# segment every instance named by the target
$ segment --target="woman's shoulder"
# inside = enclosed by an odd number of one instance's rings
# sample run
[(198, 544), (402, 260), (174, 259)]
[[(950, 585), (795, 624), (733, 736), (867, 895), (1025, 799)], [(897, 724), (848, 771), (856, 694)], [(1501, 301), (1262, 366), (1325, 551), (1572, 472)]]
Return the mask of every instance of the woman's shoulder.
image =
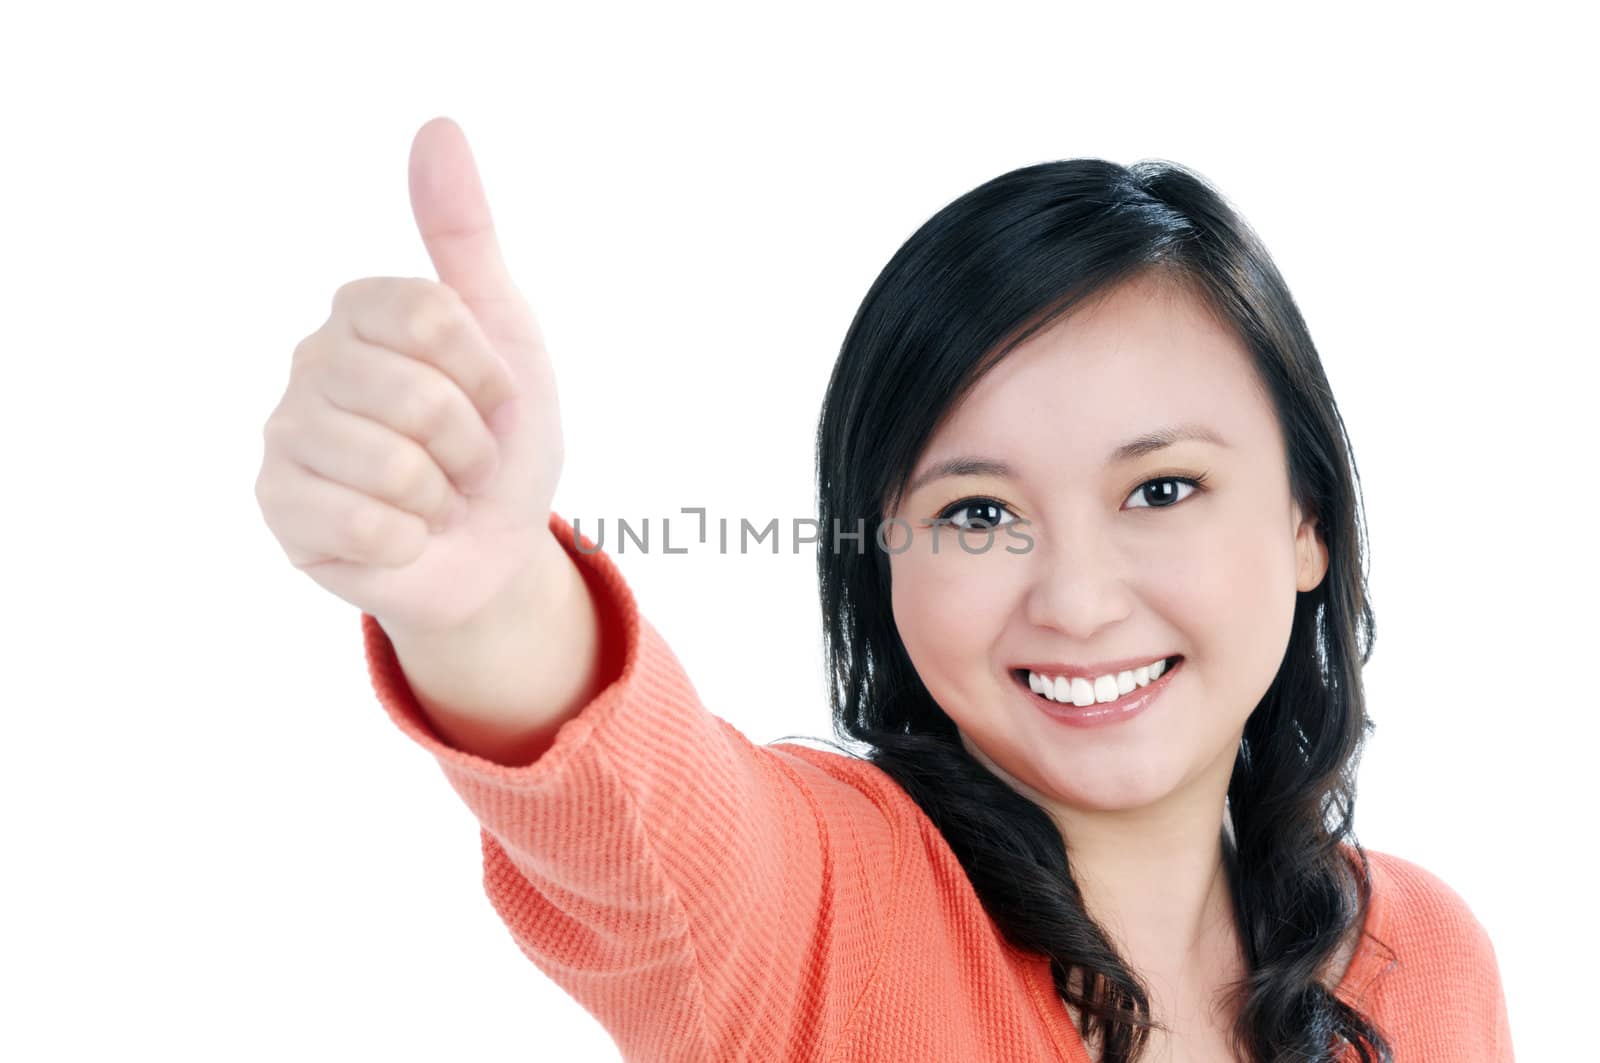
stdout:
[(1373, 903), (1379, 914), (1377, 933), (1400, 960), (1414, 968), (1437, 965), (1444, 971), (1496, 971), (1494, 948), (1485, 928), (1466, 899), (1440, 875), (1416, 862), (1393, 853), (1363, 847), (1371, 873)]
[(1374, 868), (1374, 889), (1382, 889), (1393, 914), (1411, 922), (1419, 922), (1441, 926), (1454, 923), (1477, 922), (1472, 910), (1462, 895), (1439, 875), (1414, 861), (1386, 851), (1364, 848), (1369, 864)]
[(814, 790), (848, 790), (866, 799), (888, 818), (903, 822), (915, 814), (916, 805), (887, 773), (866, 757), (851, 752), (827, 740), (807, 737), (805, 741), (818, 743), (821, 747), (800, 744), (791, 740), (778, 740), (762, 748), (779, 756)]
[(1362, 952), (1370, 959), (1358, 970), (1361, 990), (1374, 985), (1382, 1022), (1396, 1039), (1397, 1055), (1404, 1060), (1414, 1053), (1452, 1052), (1451, 1058), (1512, 1059), (1508, 1016), (1497, 956), (1488, 932), (1462, 894), (1435, 871), (1393, 853), (1364, 849), (1371, 875), (1375, 942)]
[[(821, 748), (782, 739), (764, 746), (789, 767), (796, 781), (805, 786), (823, 820), (837, 827), (845, 827), (858, 838), (865, 832), (893, 849), (898, 856), (915, 851), (937, 862), (957, 860), (943, 836), (918, 803), (890, 774), (868, 757), (825, 739), (807, 738)], [(897, 858), (894, 866), (903, 869), (903, 863)]]

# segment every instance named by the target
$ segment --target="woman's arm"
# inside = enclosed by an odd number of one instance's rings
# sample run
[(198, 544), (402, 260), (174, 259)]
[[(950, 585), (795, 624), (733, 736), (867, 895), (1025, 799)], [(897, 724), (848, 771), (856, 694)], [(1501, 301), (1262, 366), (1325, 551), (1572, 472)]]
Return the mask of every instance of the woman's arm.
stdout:
[[(537, 758), (521, 766), (497, 763), (442, 739), (419, 704), (380, 625), (364, 614), (363, 625), (375, 691), (394, 722), (433, 755), (482, 826), (485, 892), (524, 953), (603, 1023), (630, 1059), (801, 1059), (836, 1042), (865, 987), (886, 937), (888, 901), (903, 848), (883, 802), (781, 748), (758, 746), (704, 707), (672, 650), (643, 616), (609, 554), (569, 554), (594, 601), (601, 690), (561, 724)], [(551, 529), (570, 548), (570, 526), (553, 515)]]

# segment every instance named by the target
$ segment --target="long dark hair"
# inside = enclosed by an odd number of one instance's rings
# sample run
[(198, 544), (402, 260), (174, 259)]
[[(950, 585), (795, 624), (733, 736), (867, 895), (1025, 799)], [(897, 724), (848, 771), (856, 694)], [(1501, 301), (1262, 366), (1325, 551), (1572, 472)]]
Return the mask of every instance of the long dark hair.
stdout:
[[(1318, 980), (1351, 927), (1363, 925), (1371, 890), (1366, 854), (1354, 840), (1355, 773), (1370, 724), (1360, 679), (1376, 630), (1367, 590), (1358, 471), (1320, 359), (1286, 284), (1249, 225), (1196, 173), (1164, 159), (1124, 166), (1097, 159), (1072, 159), (1022, 167), (988, 181), (942, 208), (901, 246), (871, 287), (850, 326), (827, 388), (816, 441), (821, 602), (833, 726), (911, 795), (946, 838), (991, 917), (1015, 947), (1049, 957), (1055, 986), (1108, 1063), (1136, 1060), (1155, 1028), (1145, 988), (1083, 905), (1058, 827), (1046, 812), (976, 761), (920, 679), (901, 642), (892, 614), (888, 556), (873, 545), (934, 429), (973, 384), (1018, 344), (1088, 298), (1155, 269), (1188, 284), (1244, 341), (1283, 431), (1292, 496), (1313, 516), (1329, 552), (1328, 570), (1316, 589), (1298, 594), (1287, 652), (1276, 678), (1247, 720), (1227, 791), (1233, 834), (1223, 833), (1224, 860), (1249, 972), (1232, 990), (1240, 1015), (1233, 1033), (1237, 1052), (1252, 1060), (1334, 1061), (1351, 1044), (1364, 1062), (1392, 1060), (1392, 1049), (1374, 1024)], [(865, 533), (866, 550), (833, 548), (833, 531)], [(1359, 863), (1340, 850), (1348, 841)]]

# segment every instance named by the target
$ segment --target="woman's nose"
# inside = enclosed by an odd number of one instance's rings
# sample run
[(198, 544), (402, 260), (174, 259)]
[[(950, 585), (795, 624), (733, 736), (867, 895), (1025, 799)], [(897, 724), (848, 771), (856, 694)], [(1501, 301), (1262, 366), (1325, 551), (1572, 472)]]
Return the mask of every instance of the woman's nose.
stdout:
[(1031, 569), (1025, 595), (1025, 618), (1035, 626), (1054, 629), (1075, 641), (1089, 643), (1100, 629), (1127, 616), (1131, 596), (1122, 559), (1107, 541), (1090, 534), (1052, 540), (1036, 533), (1030, 563)]

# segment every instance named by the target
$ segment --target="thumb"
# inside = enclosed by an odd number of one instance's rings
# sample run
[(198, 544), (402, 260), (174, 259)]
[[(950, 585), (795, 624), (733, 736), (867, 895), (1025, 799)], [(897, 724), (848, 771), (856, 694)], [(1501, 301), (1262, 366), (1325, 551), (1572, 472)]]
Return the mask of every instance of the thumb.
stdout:
[(409, 162), (409, 192), (416, 224), (440, 281), (458, 293), (488, 335), (498, 340), (542, 344), (538, 326), (527, 303), (513, 283), (502, 255), (484, 189), (464, 134), (454, 120), (441, 116), (424, 123), (413, 139)]

